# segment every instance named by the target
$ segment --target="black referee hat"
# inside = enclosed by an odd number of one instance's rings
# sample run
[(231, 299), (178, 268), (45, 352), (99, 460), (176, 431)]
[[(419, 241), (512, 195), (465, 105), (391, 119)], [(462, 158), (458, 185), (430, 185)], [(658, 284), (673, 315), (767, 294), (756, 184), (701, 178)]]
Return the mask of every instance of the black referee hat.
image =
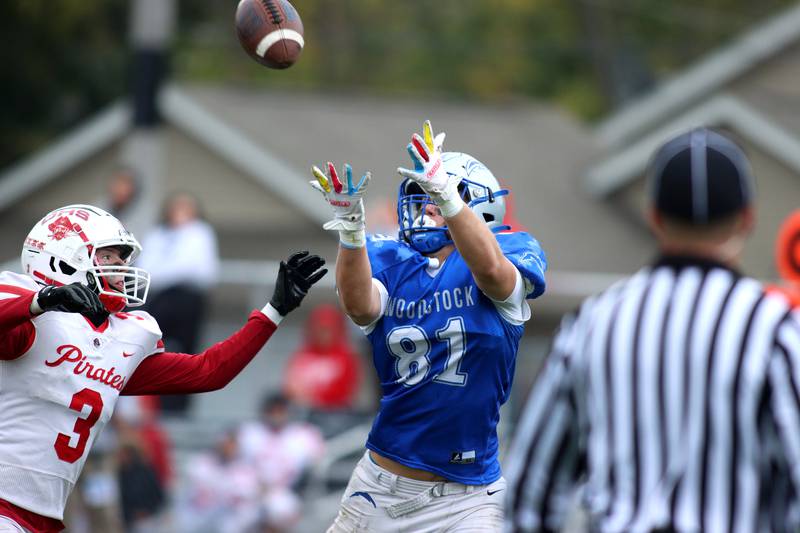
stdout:
[(742, 149), (735, 143), (720, 133), (707, 128), (698, 128), (674, 138), (663, 145), (654, 155), (649, 166), (647, 176), (649, 181), (651, 198), (656, 208), (665, 215), (694, 224), (705, 224), (734, 213), (749, 205), (754, 197), (754, 180), (749, 162)]

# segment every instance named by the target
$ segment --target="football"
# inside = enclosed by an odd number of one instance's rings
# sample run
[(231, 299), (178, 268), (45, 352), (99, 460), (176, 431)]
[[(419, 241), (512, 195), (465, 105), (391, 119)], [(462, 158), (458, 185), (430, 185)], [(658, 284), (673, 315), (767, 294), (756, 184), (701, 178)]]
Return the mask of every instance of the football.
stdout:
[(297, 61), (304, 46), (303, 25), (299, 15), (288, 0), (240, 0), (235, 15), (235, 25), (238, 38), (242, 46), (249, 55), (261, 64), (273, 69), (286, 69)]

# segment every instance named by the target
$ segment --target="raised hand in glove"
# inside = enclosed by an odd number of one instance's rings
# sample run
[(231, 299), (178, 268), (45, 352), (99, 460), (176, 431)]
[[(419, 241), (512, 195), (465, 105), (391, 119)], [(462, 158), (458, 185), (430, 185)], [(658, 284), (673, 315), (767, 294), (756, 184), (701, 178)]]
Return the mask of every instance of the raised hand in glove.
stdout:
[(326, 263), (322, 258), (316, 255), (309, 255), (309, 251), (301, 251), (293, 254), (285, 261), (281, 261), (274, 291), (270, 304), (280, 315), (285, 316), (300, 305), (308, 290), (327, 273), (327, 269), (320, 269)]
[(357, 184), (353, 184), (352, 169), (348, 163), (343, 166), (344, 184), (339, 176), (333, 164), (328, 161), (326, 174), (316, 166), (312, 166), (312, 174), (317, 179), (310, 181), (311, 186), (323, 194), (326, 200), (333, 208), (334, 218), (323, 225), (323, 229), (339, 231), (341, 245), (350, 248), (360, 248), (365, 246), (365, 220), (363, 198), (363, 194), (367, 187), (372, 175), (367, 171)]
[(53, 286), (47, 286), (40, 290), (31, 307), (32, 313), (37, 314), (49, 311), (56, 311), (83, 314), (89, 316), (98, 316), (108, 314), (97, 293), (85, 285), (76, 282), (71, 284), (59, 287)]
[(407, 149), (414, 165), (414, 170), (402, 168), (397, 169), (399, 174), (418, 183), (421, 187), (441, 210), (444, 217), (453, 217), (464, 207), (464, 203), (458, 191), (459, 178), (446, 173), (442, 161), (442, 148), (446, 133), (440, 133), (434, 137), (430, 121), (426, 120), (423, 125), (423, 135), (414, 133)]

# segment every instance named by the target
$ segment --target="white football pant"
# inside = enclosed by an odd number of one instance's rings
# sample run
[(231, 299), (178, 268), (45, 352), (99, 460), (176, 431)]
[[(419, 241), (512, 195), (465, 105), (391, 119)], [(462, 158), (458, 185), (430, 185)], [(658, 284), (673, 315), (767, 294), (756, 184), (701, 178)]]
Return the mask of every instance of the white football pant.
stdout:
[(327, 533), (398, 533), (403, 532), (426, 533), (489, 533), (502, 531), (506, 482), (503, 477), (489, 485), (466, 485), (455, 482), (427, 482), (414, 480), (393, 474), (375, 464), (366, 453), (356, 466), (341, 501), (339, 513)]

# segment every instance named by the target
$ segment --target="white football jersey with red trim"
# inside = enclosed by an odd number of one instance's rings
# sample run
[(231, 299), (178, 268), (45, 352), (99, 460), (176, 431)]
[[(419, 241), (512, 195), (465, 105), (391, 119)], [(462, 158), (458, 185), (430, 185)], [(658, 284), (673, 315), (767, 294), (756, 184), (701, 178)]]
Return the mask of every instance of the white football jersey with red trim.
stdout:
[[(150, 355), (162, 352), (161, 332), (155, 320), (146, 312), (137, 312), (112, 314), (106, 323), (97, 329), (79, 313), (47, 312), (32, 319), (36, 335), (26, 353), (19, 358), (0, 362), (0, 481), (0, 498), (40, 515), (61, 519), (67, 499), (81, 471), (91, 446), (111, 416), (120, 392), (141, 361)], [(18, 297), (26, 291), (38, 291), (41, 287), (29, 277), (3, 271), (0, 275), (0, 300)]]

